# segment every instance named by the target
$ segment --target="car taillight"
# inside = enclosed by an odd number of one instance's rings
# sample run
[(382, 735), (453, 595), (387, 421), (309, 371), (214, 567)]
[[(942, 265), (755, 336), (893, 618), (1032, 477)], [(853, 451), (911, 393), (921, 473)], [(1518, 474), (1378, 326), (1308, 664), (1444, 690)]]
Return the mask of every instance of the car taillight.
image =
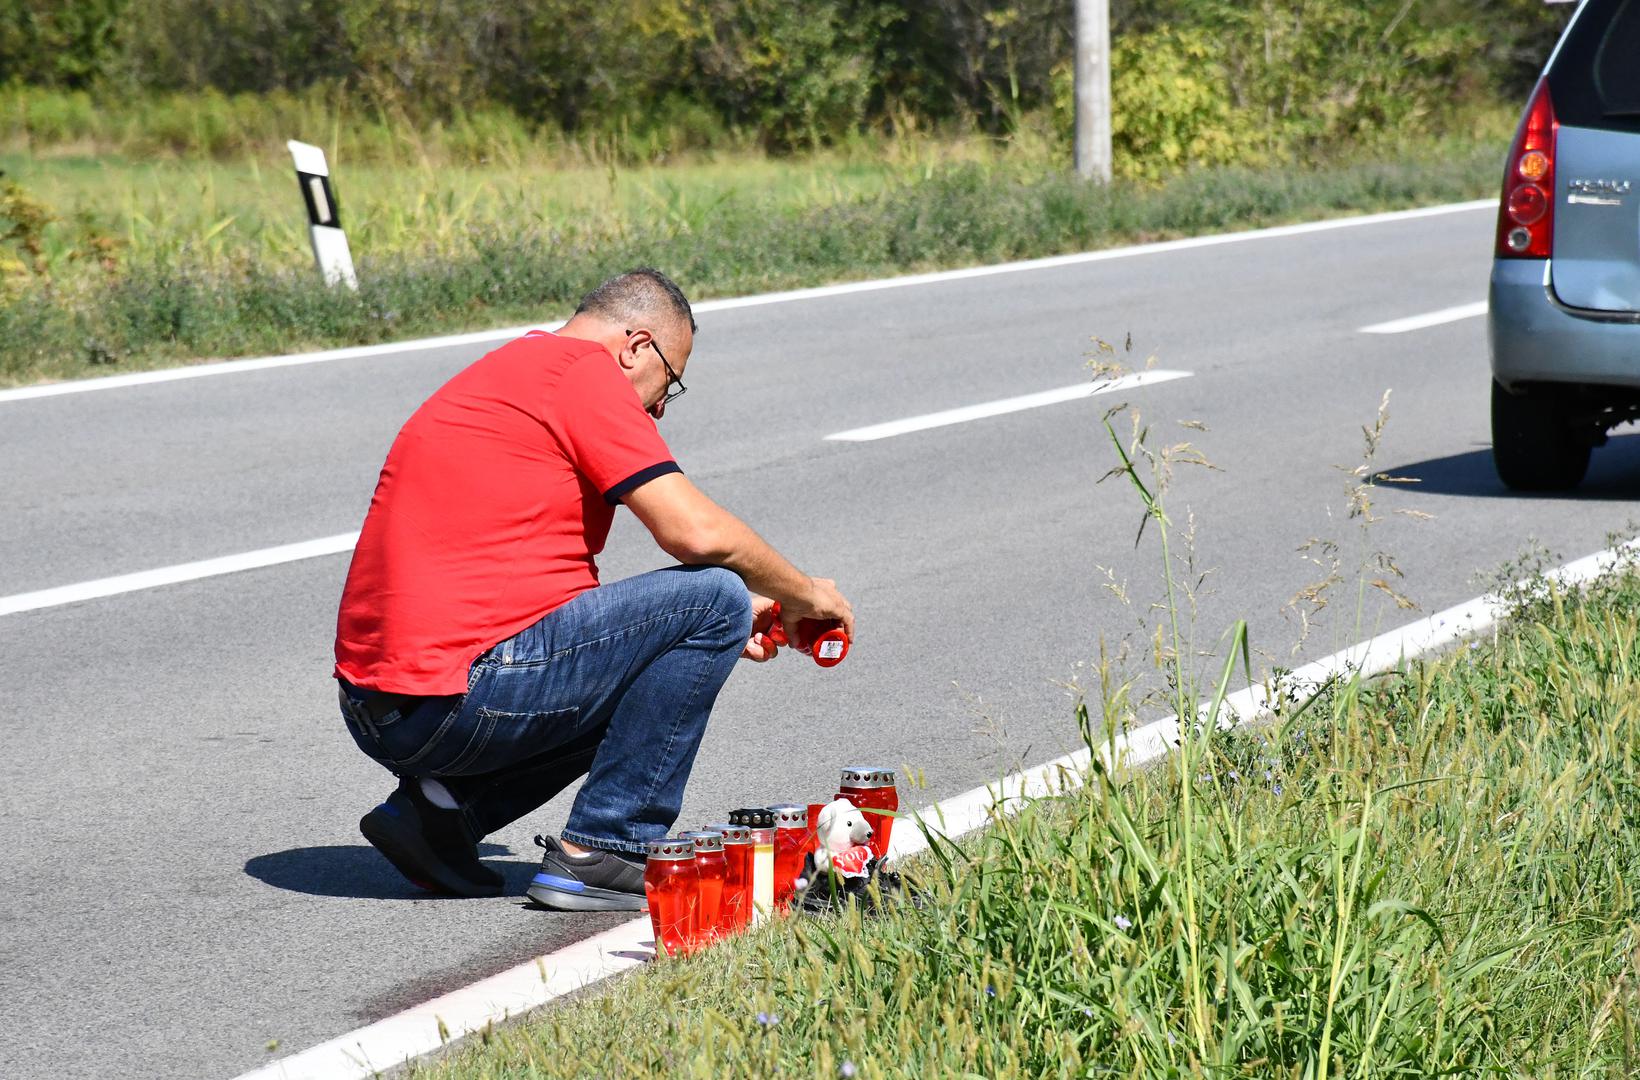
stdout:
[(1496, 255), (1503, 258), (1549, 258), (1552, 249), (1554, 188), (1554, 155), (1558, 126), (1546, 80), (1540, 80), (1533, 93), (1509, 153), (1499, 212)]

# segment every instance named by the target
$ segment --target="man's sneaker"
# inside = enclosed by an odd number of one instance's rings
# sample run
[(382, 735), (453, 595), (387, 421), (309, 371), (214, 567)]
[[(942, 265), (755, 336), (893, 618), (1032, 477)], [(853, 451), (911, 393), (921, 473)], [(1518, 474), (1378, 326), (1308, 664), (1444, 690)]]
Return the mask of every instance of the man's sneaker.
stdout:
[(361, 819), (360, 832), (412, 883), (431, 892), (470, 897), (499, 895), (504, 887), (501, 874), (484, 866), (477, 857), (476, 845), (458, 811), (441, 809), (425, 798), (416, 779), (403, 779), (395, 792)]
[(534, 841), (545, 850), (541, 868), (526, 891), (530, 900), (548, 909), (574, 911), (639, 911), (648, 907), (643, 884), (644, 865), (636, 855), (628, 857), (614, 851), (596, 851), (581, 855), (570, 855), (556, 840), (538, 835)]

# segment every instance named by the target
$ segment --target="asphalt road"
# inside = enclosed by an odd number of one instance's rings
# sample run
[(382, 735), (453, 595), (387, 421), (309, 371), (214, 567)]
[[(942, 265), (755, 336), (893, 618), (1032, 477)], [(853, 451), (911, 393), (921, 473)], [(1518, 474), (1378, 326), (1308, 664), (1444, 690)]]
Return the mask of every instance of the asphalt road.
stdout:
[[(1316, 657), (1410, 617), (1344, 590), (1305, 642), (1283, 604), (1318, 573), (1296, 551), (1311, 537), (1339, 541), (1350, 573), (1364, 551), (1390, 551), (1406, 575), (1397, 586), (1428, 612), (1476, 594), (1482, 575), (1539, 541), (1565, 558), (1597, 550), (1632, 517), (1640, 490), (1640, 437), (1616, 436), (1576, 498), (1520, 498), (1505, 493), (1490, 470), (1484, 320), (1470, 319), (1399, 336), (1360, 335), (1357, 327), (1484, 298), (1493, 215), (1469, 213), (704, 314), (688, 385), (662, 429), (695, 481), (812, 573), (835, 577), (857, 606), (859, 641), (844, 666), (823, 672), (799, 656), (738, 672), (725, 689), (694, 773), (681, 825), (717, 818), (730, 806), (828, 792), (839, 765), (863, 758), (922, 770), (928, 788), (904, 798), (927, 803), (1074, 748), (1073, 683), (1087, 684), (1100, 639), (1135, 648), (1128, 670), (1140, 675), (1160, 581), (1154, 544), (1133, 545), (1141, 508), (1126, 483), (1098, 481), (1116, 460), (1098, 420), (1120, 400), (1139, 410), (1156, 446), (1189, 438), (1218, 468), (1177, 470), (1169, 500), (1180, 531), (1193, 520), (1196, 570), (1209, 573), (1192, 623), (1204, 649), (1238, 616), (1269, 663)], [(356, 833), (356, 819), (390, 789), (390, 778), (354, 749), (337, 716), (329, 666), (345, 554), (0, 617), (0, 1074), (7, 1076), (229, 1076), (512, 965), (620, 920), (529, 912), (515, 900), (427, 900), (400, 880)], [(465, 346), (0, 404), (0, 597), (356, 530), (395, 430), (428, 393), (483, 350)], [(825, 442), (829, 432), (1076, 383), (1095, 334), (1192, 378), (868, 443)], [(1348, 478), (1385, 390), (1394, 390), (1376, 467), (1419, 482), (1380, 488), (1369, 533), (1344, 515)], [(518, 895), (534, 869), (533, 833), (561, 827), (569, 794), (486, 848)], [(665, 563), (630, 515), (620, 516), (603, 564), (606, 580)], [(1129, 607), (1104, 588), (1105, 568), (1129, 585)]]

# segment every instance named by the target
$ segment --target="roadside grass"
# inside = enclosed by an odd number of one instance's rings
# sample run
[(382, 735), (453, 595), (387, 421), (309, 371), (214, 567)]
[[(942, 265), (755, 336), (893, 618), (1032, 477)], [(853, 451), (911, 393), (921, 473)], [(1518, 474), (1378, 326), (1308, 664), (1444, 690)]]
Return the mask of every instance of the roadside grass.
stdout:
[(662, 267), (698, 299), (999, 261), (1342, 214), (1399, 208), (1490, 195), (1496, 186), (1497, 132), (1477, 130), (1477, 135), (1399, 146), (1393, 159), (1374, 154), (1316, 170), (1279, 166), (1192, 171), (1155, 185), (1090, 185), (1070, 176), (1047, 142), (1000, 148), (977, 141), (909, 140), (867, 152), (836, 151), (802, 159), (728, 158), (655, 168), (586, 168), (558, 173), (530, 168), (338, 167), (335, 184), (363, 286), (357, 294), (317, 288), (296, 188), (285, 165), (0, 158), (0, 164), (52, 218), (36, 231), (37, 256), (22, 257), (0, 283), (0, 386), (176, 365), (202, 359), (298, 351), (549, 320), (566, 314), (586, 289), (609, 274), (641, 263)]
[[(412, 1070), (414, 1077), (489, 1078), (585, 1076), (813, 1077), (1632, 1076), (1640, 1069), (1640, 935), (1634, 888), (1639, 879), (1640, 571), (1631, 559), (1597, 583), (1571, 593), (1540, 584), (1490, 637), (1382, 676), (1290, 695), (1271, 723), (1225, 732), (1200, 729), (1165, 764), (1119, 776), (1095, 768), (1081, 789), (1032, 803), (958, 844), (940, 842), (914, 866), (933, 903), (880, 918), (793, 919), (683, 961), (661, 961), (623, 979), (618, 988), (538, 1014)], [(1108, 686), (1094, 706), (1114, 731), (1132, 718), (1125, 688)]]

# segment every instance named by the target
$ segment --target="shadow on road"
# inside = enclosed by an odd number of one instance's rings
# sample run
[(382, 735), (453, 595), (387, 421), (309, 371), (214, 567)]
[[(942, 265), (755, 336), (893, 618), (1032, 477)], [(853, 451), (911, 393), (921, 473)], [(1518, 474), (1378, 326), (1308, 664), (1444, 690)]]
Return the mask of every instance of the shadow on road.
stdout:
[[(246, 874), (275, 888), (319, 896), (371, 899), (421, 899), (438, 898), (408, 883), (374, 848), (363, 844), (296, 848), (250, 858), (244, 868)], [(487, 864), (505, 876), (505, 895), (522, 895), (536, 869), (534, 862), (491, 862)], [(494, 844), (480, 844), (478, 850), (481, 857), (512, 854), (510, 848)]]
[(1613, 436), (1605, 446), (1593, 451), (1588, 473), (1582, 485), (1572, 492), (1553, 494), (1513, 492), (1504, 487), (1495, 472), (1489, 446), (1465, 453), (1389, 467), (1381, 471), (1387, 476), (1417, 481), (1413, 483), (1390, 484), (1385, 487), (1414, 494), (1509, 498), (1562, 499), (1586, 501), (1640, 499), (1640, 433)]

